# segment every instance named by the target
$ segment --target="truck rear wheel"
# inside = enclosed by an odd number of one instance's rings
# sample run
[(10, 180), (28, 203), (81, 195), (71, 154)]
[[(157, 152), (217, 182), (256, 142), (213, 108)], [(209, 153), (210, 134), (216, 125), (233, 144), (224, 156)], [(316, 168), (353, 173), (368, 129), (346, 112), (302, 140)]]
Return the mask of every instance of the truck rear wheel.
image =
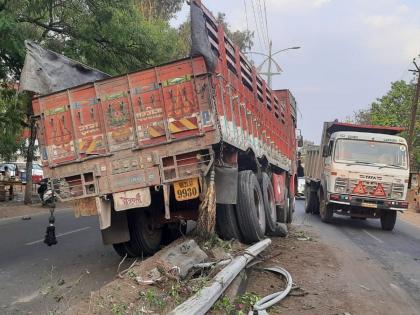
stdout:
[(322, 221), (325, 222), (330, 222), (332, 221), (333, 213), (333, 209), (331, 205), (327, 204), (326, 203), (324, 196), (321, 196), (321, 200), (319, 202), (320, 216)]
[(381, 226), (383, 230), (392, 231), (394, 227), (396, 222), (397, 212), (392, 210), (384, 210), (380, 218), (381, 224)]
[(293, 216), (295, 209), (295, 201), (294, 197), (290, 197), (289, 200), (289, 210), (288, 208), (286, 223), (291, 224), (293, 220)]
[(235, 239), (240, 240), (242, 239), (238, 225), (238, 222), (236, 214), (235, 205), (227, 204), (217, 204), (216, 209), (216, 227), (219, 235), (222, 239), (227, 240)]
[(236, 211), (240, 230), (245, 242), (257, 242), (264, 238), (266, 226), (265, 211), (264, 209), (263, 198), (260, 186), (256, 177), (252, 171), (247, 170), (239, 172), (238, 195), (238, 201)]
[(305, 212), (308, 213), (316, 213), (316, 210), (318, 202), (318, 198), (316, 194), (312, 192), (311, 193), (310, 187), (306, 187), (305, 192)]
[(284, 205), (283, 207), (277, 206), (277, 222), (283, 223), (287, 223), (289, 211), (290, 204), (290, 200), (288, 196), (288, 189), (289, 188), (285, 187), (284, 194)]
[(128, 217), (129, 222), (130, 238), (131, 236), (130, 245), (134, 248), (132, 248), (136, 253), (137, 256), (141, 255), (152, 255), (160, 249), (162, 238), (162, 229), (156, 228), (154, 225), (153, 219), (151, 213), (147, 210), (142, 210), (136, 212), (130, 213)]
[(267, 173), (263, 173), (262, 176), (261, 186), (262, 190), (264, 207), (266, 220), (266, 229), (268, 233), (273, 233), (276, 231), (277, 213), (274, 194), (274, 190), (270, 178)]

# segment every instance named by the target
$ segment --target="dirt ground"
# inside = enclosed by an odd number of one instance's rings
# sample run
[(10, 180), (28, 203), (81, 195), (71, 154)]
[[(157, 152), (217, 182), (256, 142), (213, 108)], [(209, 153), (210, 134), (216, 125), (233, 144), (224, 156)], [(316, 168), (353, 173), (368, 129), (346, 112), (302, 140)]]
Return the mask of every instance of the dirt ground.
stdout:
[(264, 254), (265, 258), (263, 262), (252, 268), (248, 281), (247, 291), (254, 293), (261, 297), (271, 294), (285, 287), (285, 283), (279, 276), (267, 271), (262, 271), (262, 267), (272, 267), (279, 266), (285, 268), (292, 275), (294, 286), (290, 294), (281, 302), (269, 310), (269, 314), (311, 314), (315, 315), (334, 314), (353, 314), (352, 300), (348, 297), (345, 284), (337, 281), (337, 275), (342, 269), (333, 251), (325, 245), (318, 241), (318, 237), (314, 233), (293, 227), (286, 239), (272, 238), (273, 243)]
[[(348, 256), (321, 242), (318, 236), (310, 227), (292, 226), (289, 235), (285, 238), (272, 238), (272, 243), (262, 256), (262, 262), (250, 268), (248, 272), (246, 292), (233, 301), (222, 296), (210, 314), (228, 314), (228, 311), (240, 308), (245, 312), (256, 299), (278, 291), (285, 286), (284, 280), (279, 276), (260, 269), (264, 267), (280, 266), (288, 270), (292, 275), (294, 286), (291, 293), (282, 301), (268, 310), (269, 314), (318, 315), (391, 314), (387, 302), (387, 294), (383, 295), (377, 292), (373, 292), (367, 287), (354, 280), (352, 273), (359, 272), (347, 264)], [(158, 263), (160, 252), (153, 257), (135, 265), (131, 270), (96, 292), (92, 292), (91, 296), (67, 310), (66, 314), (110, 314), (114, 315), (133, 314), (165, 314), (207, 284), (217, 271), (188, 281), (178, 281), (167, 275), (164, 281), (155, 285), (140, 285), (135, 281), (135, 277), (147, 275)]]

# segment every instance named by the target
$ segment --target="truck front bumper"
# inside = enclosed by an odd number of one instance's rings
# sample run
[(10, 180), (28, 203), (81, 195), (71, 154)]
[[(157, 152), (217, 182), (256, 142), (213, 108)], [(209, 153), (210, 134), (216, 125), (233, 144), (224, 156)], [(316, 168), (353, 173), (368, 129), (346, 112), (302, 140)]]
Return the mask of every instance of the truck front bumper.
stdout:
[(354, 195), (340, 194), (331, 193), (329, 196), (329, 202), (332, 203), (350, 206), (357, 207), (377, 209), (392, 210), (403, 211), (407, 210), (408, 206), (408, 202), (399, 200), (380, 199), (361, 196)]

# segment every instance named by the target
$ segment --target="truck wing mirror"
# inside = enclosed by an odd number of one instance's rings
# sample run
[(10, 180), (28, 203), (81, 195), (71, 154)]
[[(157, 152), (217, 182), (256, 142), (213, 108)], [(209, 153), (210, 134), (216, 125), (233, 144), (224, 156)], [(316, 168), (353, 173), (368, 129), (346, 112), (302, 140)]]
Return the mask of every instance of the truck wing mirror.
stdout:
[(324, 157), (328, 157), (329, 155), (329, 147), (328, 145), (324, 145), (322, 149), (323, 150), (322, 152), (322, 156)]

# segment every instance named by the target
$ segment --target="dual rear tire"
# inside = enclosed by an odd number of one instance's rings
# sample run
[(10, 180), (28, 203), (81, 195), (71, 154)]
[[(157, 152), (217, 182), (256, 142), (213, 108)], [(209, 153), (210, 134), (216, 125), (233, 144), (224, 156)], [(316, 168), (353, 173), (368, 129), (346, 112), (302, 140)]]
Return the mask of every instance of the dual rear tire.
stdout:
[(262, 173), (260, 184), (254, 172), (248, 170), (239, 172), (238, 179), (238, 188), (237, 205), (226, 205), (218, 204), (216, 220), (218, 233), (221, 238), (229, 240), (236, 239), (246, 243), (250, 243), (259, 241), (263, 239), (266, 233), (272, 235), (278, 235), (285, 236), (284, 227), (279, 228), (279, 222), (286, 223), (291, 223), (293, 212), (293, 200), (287, 197), (286, 206), (280, 210), (276, 207), (274, 191), (269, 175), (266, 173)]

